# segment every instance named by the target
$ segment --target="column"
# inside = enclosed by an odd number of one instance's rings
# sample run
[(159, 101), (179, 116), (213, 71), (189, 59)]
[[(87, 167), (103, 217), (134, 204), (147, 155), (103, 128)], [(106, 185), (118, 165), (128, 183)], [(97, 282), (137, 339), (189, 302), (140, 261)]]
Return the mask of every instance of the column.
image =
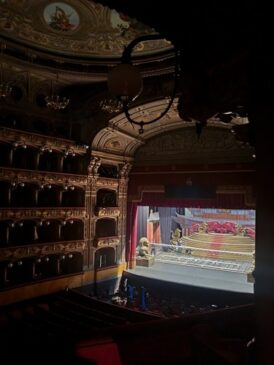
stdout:
[(260, 29), (257, 36), (254, 40), (255, 46), (255, 51), (252, 57), (251, 77), (252, 85), (251, 113), (250, 118), (255, 127), (256, 149), (256, 238), (255, 275), (255, 283), (254, 287), (255, 293), (256, 325), (257, 330), (256, 335), (257, 361), (259, 365), (272, 365), (274, 360), (274, 248), (274, 232), (273, 228), (274, 216), (274, 179), (273, 175), (274, 167), (274, 111), (272, 93), (272, 88), (274, 80), (273, 65), (274, 60), (270, 53), (270, 45), (268, 44), (266, 35), (262, 33), (263, 37), (260, 37)]

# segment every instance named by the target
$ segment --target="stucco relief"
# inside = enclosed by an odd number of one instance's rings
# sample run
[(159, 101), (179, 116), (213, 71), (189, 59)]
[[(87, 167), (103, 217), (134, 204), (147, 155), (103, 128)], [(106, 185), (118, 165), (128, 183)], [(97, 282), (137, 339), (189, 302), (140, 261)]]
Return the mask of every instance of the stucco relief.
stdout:
[(252, 161), (252, 149), (249, 145), (242, 148), (228, 129), (216, 128), (207, 127), (198, 139), (194, 128), (184, 128), (180, 130), (174, 131), (157, 136), (147, 141), (146, 145), (140, 147), (135, 154), (135, 162), (145, 164), (160, 164), (173, 162), (182, 163), (208, 163), (231, 162), (239, 161), (242, 162), (248, 162)]
[(27, 257), (38, 256), (47, 254), (52, 253), (59, 253), (75, 251), (82, 252), (87, 248), (87, 243), (84, 241), (72, 241), (68, 242), (64, 242), (49, 244), (45, 244), (31, 245), (22, 247), (18, 247), (4, 248), (0, 249), (0, 260), (10, 259), (10, 260), (14, 259), (18, 259), (23, 257)]
[[(10, 2), (0, 2), (0, 32), (11, 38), (16, 38), (43, 48), (52, 50), (61, 51), (68, 54), (75, 54), (90, 55), (97, 57), (120, 56), (125, 46), (132, 40), (141, 35), (155, 33), (153, 29), (142, 24), (115, 11), (90, 1), (84, 0), (69, 0), (65, 2), (51, 2), (44, 0), (39, 1), (33, 0), (25, 1), (24, 7), (17, 1), (12, 0), (12, 6), (9, 5)], [(143, 42), (135, 48), (134, 52), (141, 54), (149, 54), (171, 48), (170, 42), (163, 40)]]
[(20, 208), (15, 209), (6, 209), (0, 211), (0, 220), (7, 220), (12, 219), (10, 220), (33, 219), (55, 219), (57, 218), (86, 220), (87, 214), (85, 208), (81, 209), (82, 208), (74, 209), (73, 211), (69, 209), (59, 208), (61, 209), (47, 209), (43, 208), (37, 209), (28, 208), (24, 209)]

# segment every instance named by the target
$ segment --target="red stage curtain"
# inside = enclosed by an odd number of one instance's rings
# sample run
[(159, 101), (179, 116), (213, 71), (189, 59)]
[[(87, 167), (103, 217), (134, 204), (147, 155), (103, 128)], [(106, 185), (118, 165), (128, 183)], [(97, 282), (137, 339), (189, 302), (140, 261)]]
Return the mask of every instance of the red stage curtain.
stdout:
[(129, 266), (130, 269), (134, 263), (136, 254), (137, 238), (137, 207), (138, 209), (137, 203), (131, 203), (129, 204), (128, 205), (128, 217), (127, 232), (128, 242), (126, 252), (126, 260)]

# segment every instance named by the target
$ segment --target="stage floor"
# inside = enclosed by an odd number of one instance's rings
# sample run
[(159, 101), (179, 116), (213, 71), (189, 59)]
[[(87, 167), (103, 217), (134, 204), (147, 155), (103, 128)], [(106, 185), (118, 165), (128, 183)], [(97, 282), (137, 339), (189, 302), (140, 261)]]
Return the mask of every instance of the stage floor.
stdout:
[(215, 260), (199, 258), (189, 257), (170, 252), (157, 254), (155, 263), (150, 267), (137, 266), (135, 269), (127, 270), (127, 271), (136, 275), (171, 282), (223, 290), (246, 293), (254, 293), (254, 284), (247, 281), (247, 273), (251, 271), (252, 267), (251, 263), (220, 260)]

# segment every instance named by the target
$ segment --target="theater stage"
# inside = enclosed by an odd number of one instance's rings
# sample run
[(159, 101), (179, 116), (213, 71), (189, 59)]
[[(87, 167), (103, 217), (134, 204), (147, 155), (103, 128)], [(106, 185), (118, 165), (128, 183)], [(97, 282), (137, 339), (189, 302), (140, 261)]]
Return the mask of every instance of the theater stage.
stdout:
[(249, 282), (248, 281), (248, 275), (252, 270), (251, 264), (247, 262), (239, 262), (224, 260), (214, 260), (202, 258), (187, 257), (168, 252), (157, 256), (154, 264), (150, 267), (136, 266), (136, 268), (126, 271), (137, 276), (161, 280), (174, 283), (191, 285), (199, 287), (210, 288), (235, 292), (244, 293), (254, 293), (254, 284)]

